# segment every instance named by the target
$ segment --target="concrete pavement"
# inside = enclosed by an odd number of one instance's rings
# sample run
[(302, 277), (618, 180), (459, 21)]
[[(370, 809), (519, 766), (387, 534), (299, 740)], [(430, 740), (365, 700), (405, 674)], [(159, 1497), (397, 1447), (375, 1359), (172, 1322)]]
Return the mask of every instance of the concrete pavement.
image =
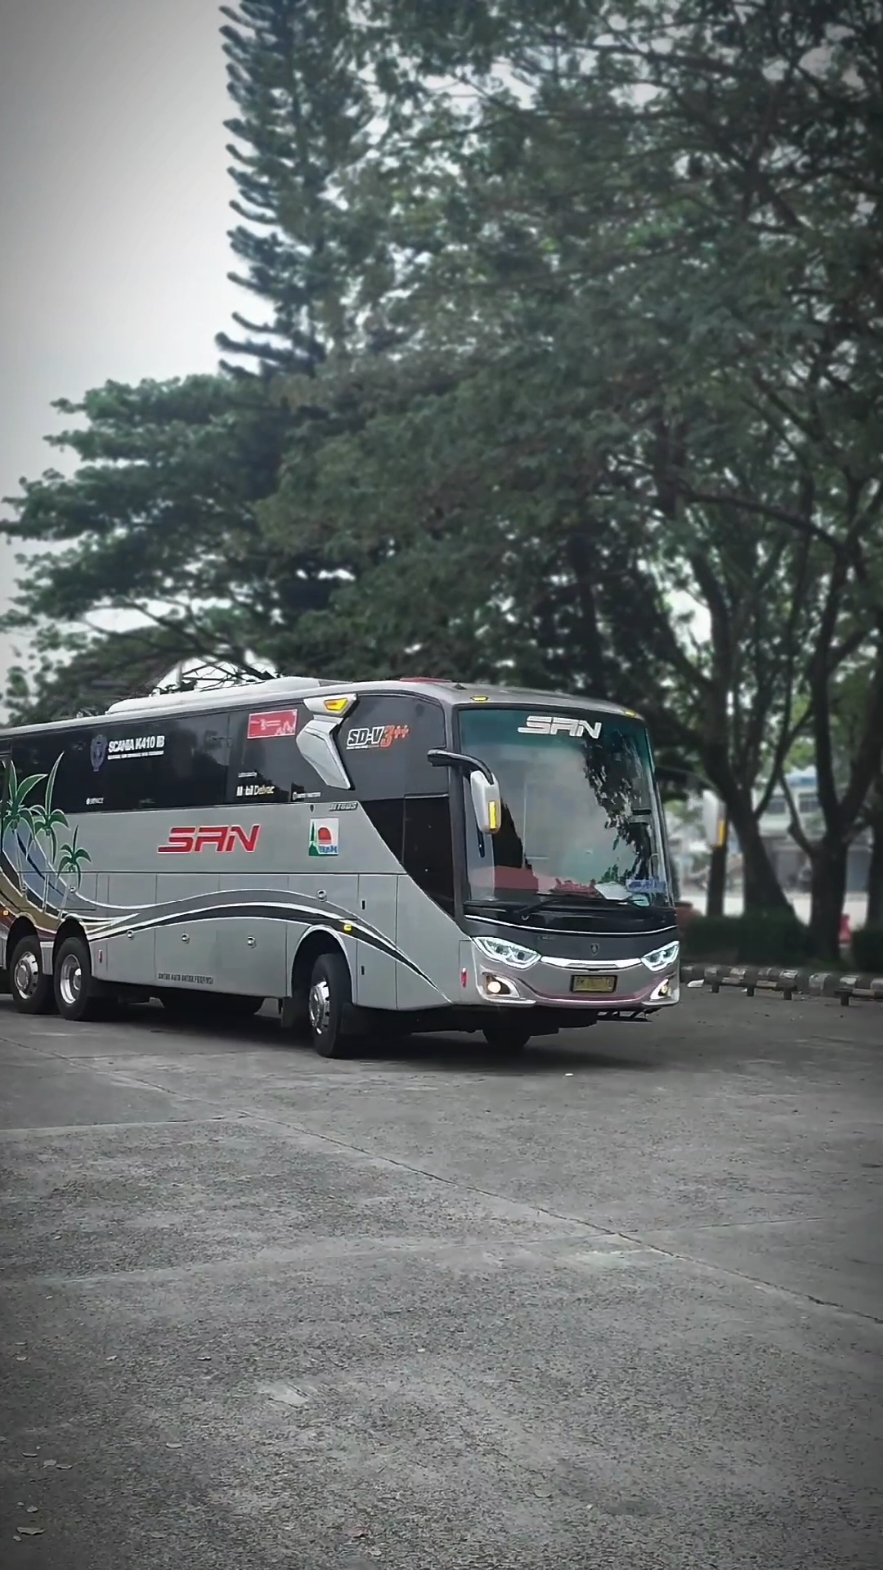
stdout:
[(96, 1027), (20, 1017), (0, 998), (0, 1565), (29, 1570), (237, 1570), (262, 1566), (301, 1570), (608, 1570), (841, 1570), (879, 1567), (883, 1537), (883, 1007), (689, 993), (680, 1009), (648, 1025), (608, 1025), (531, 1048), (517, 1067), (495, 1065), (469, 1037), (399, 1043), (355, 1061), (327, 1062), (286, 1041), (272, 1016), (226, 1031), (177, 1028), (151, 1009)]

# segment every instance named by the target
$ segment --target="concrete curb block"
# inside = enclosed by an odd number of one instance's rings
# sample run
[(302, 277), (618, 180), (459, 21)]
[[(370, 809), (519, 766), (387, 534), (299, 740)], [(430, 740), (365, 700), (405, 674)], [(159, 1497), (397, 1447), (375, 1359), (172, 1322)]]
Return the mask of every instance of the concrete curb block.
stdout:
[(686, 985), (700, 981), (716, 994), (724, 987), (738, 987), (752, 997), (758, 990), (782, 992), (788, 1001), (797, 993), (838, 998), (843, 1006), (847, 1006), (852, 999), (883, 1002), (883, 977), (862, 973), (844, 973), (807, 969), (788, 969), (775, 967), (686, 964), (681, 967), (681, 982)]

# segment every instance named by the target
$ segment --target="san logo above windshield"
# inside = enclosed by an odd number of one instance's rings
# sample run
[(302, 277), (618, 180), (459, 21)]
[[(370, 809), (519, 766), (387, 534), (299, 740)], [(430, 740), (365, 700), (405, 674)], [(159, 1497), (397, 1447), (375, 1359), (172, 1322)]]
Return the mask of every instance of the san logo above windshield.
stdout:
[(524, 724), (518, 727), (519, 733), (546, 736), (567, 735), (574, 738), (586, 736), (596, 740), (600, 737), (602, 728), (601, 722), (593, 722), (575, 717), (543, 715), (528, 715)]

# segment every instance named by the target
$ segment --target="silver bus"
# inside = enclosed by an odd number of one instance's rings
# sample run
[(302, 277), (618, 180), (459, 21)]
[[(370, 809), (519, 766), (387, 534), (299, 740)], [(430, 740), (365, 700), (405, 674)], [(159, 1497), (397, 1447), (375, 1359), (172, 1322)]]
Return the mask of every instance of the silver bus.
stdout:
[(32, 1014), (56, 1009), (67, 1020), (94, 1018), (119, 1001), (159, 999), (172, 1014), (195, 1017), (248, 1015), (276, 999), (285, 1024), (308, 1031), (319, 1054), (332, 1057), (375, 1029), (481, 1031), (494, 1049), (517, 1053), (531, 1037), (606, 1019), (641, 1017), (679, 1001), (679, 950), (670, 865), (648, 731), (638, 715), (610, 704), (561, 695), (415, 679), (348, 684), (289, 677), (259, 684), (116, 703), (102, 716), (0, 731), (3, 778), (0, 878), (0, 961), (15, 1008)]

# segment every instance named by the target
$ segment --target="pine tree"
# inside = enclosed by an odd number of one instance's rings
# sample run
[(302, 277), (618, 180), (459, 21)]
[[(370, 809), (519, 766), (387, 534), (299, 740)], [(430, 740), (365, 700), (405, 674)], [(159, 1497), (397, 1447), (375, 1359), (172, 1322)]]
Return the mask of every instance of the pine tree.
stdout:
[(232, 248), (245, 270), (229, 276), (270, 308), (270, 320), (258, 324), (235, 312), (234, 319), (248, 337), (237, 342), (220, 332), (215, 340), (224, 353), (256, 361), (264, 375), (279, 371), (312, 374), (331, 349), (343, 350), (350, 331), (351, 276), (362, 243), (347, 192), (347, 179), (364, 157), (371, 106), (357, 67), (357, 34), (351, 21), (348, 0), (239, 0), (238, 6), (222, 7), (229, 91), (240, 113), (224, 124), (236, 140), (228, 146), (237, 196), (230, 205), (242, 221), (230, 234)]

